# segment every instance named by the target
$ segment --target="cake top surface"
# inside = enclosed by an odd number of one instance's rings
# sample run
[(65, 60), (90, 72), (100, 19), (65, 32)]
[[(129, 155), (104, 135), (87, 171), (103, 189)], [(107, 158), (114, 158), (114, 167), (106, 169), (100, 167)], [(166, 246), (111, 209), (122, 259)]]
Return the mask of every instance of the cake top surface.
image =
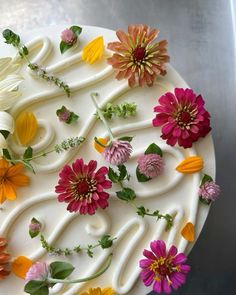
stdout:
[[(179, 74), (167, 62), (166, 40), (156, 41), (157, 31), (142, 25), (131, 25), (128, 32), (120, 30), (116, 32), (107, 29), (89, 26), (73, 26), (67, 29), (61, 26), (51, 27), (22, 34), (20, 41), (8, 30), (0, 41), (1, 63), (0, 76), (0, 130), (7, 131), (8, 139), (0, 138), (1, 149), (3, 153), (0, 170), (2, 171), (0, 225), (0, 252), (11, 255), (6, 268), (0, 261), (1, 290), (8, 294), (24, 294), (24, 284), (30, 288), (35, 273), (46, 270), (55, 280), (67, 278), (73, 270), (71, 277), (76, 278), (89, 277), (100, 271), (105, 271), (100, 276), (82, 283), (50, 285), (50, 294), (100, 294), (95, 290), (85, 293), (90, 288), (101, 287), (101, 294), (147, 294), (152, 290), (166, 292), (171, 288), (171, 277), (175, 282), (175, 273), (186, 275), (189, 269), (186, 265), (182, 274), (181, 263), (173, 259), (177, 254), (171, 245), (175, 245), (179, 253), (188, 253), (199, 236), (209, 210), (209, 204), (219, 190), (213, 180), (215, 173), (215, 158), (209, 123), (209, 114), (205, 109), (202, 97), (194, 93)], [(52, 264), (49, 272), (47, 266), (55, 261), (68, 262), (57, 266), (62, 268), (64, 276), (58, 277)], [(151, 248), (158, 259), (144, 262), (143, 250)], [(171, 253), (160, 256), (153, 249), (158, 247), (164, 251), (164, 243)], [(48, 294), (48, 287), (41, 277), (43, 294)], [(26, 282), (18, 278), (14, 274), (26, 277)], [(7, 277), (9, 265), (13, 273)], [(27, 292), (36, 295), (31, 287)], [(8, 94), (8, 105), (3, 98)], [(6, 250), (5, 239), (8, 243)]]

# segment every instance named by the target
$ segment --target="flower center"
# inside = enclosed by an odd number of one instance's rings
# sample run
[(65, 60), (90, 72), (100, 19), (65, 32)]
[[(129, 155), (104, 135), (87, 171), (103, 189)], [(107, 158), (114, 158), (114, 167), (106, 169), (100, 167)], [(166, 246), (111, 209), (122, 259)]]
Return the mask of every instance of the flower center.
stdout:
[(191, 122), (192, 118), (191, 120), (191, 115), (188, 113), (190, 112), (184, 111), (180, 114), (180, 119), (183, 123), (187, 124)]
[(184, 128), (189, 129), (192, 122), (194, 121), (195, 117), (195, 110), (191, 111), (189, 110), (187, 106), (185, 106), (179, 110), (176, 115), (176, 120), (178, 125), (182, 128)]
[(83, 180), (77, 184), (77, 193), (80, 195), (87, 194), (89, 191), (89, 187), (90, 189), (89, 185), (86, 180)]
[(144, 59), (145, 55), (146, 52), (144, 47), (139, 46), (137, 47), (133, 50), (133, 57), (135, 61), (140, 62)]

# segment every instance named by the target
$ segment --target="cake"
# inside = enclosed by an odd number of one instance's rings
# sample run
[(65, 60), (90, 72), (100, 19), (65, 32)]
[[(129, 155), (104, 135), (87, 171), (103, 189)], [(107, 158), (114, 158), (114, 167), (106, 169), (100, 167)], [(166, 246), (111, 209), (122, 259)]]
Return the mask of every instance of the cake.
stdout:
[[(123, 50), (127, 37), (124, 32), (89, 26), (74, 26), (67, 30), (61, 25), (20, 34), (21, 42), (25, 47), (21, 53), (27, 57), (32, 66), (27, 68), (27, 62), (17, 54), (18, 49), (6, 43), (6, 35), (0, 39), (0, 62), (3, 70), (0, 74), (0, 83), (10, 77), (14, 81), (13, 86), (6, 89), (6, 84), (0, 84), (0, 129), (7, 130), (9, 134), (6, 141), (1, 136), (1, 149), (3, 153), (1, 164), (1, 178), (0, 245), (0, 291), (6, 295), (24, 295), (24, 286), (34, 279), (36, 261), (41, 270), (51, 262), (64, 261), (73, 264), (74, 270), (55, 278), (65, 278), (72, 272), (69, 279), (88, 277), (104, 269), (112, 255), (111, 265), (105, 272), (96, 278), (83, 283), (50, 285), (50, 294), (125, 294), (129, 295), (146, 294), (153, 290), (159, 293), (181, 286), (190, 267), (186, 266), (181, 267), (180, 258), (185, 262), (182, 254), (173, 262), (176, 252), (173, 246), (167, 263), (164, 256), (150, 264), (143, 255), (144, 248), (150, 250), (150, 241), (157, 252), (175, 245), (179, 253), (188, 254), (199, 236), (209, 211), (209, 204), (220, 191), (213, 180), (215, 176), (215, 163), (214, 148), (209, 125), (209, 114), (205, 111), (201, 97), (196, 96), (181, 76), (167, 63), (166, 42), (159, 43), (160, 63), (151, 60), (145, 71), (150, 73), (145, 76), (139, 73), (121, 72), (128, 62), (120, 59), (118, 52)], [(184, 128), (181, 124), (177, 131), (164, 113), (172, 104), (175, 96), (196, 100), (200, 110), (201, 127), (191, 127), (193, 134), (190, 141), (178, 140)], [(6, 183), (6, 171), (20, 163), (13, 159), (32, 158), (32, 151), (35, 159), (24, 162), (24, 173), (20, 171), (13, 190), (21, 180), (16, 200)], [(77, 186), (70, 194), (77, 192), (92, 198), (68, 200), (63, 185), (69, 182)], [(140, 45), (133, 51), (134, 61), (140, 66), (145, 53)], [(129, 26), (130, 35), (142, 31), (147, 32), (147, 26)], [(71, 168), (84, 174), (83, 180), (76, 183)], [(4, 91), (11, 91), (11, 105), (4, 106)], [(44, 290), (27, 293), (34, 294), (48, 294), (48, 288), (41, 286)], [(119, 175), (116, 165), (120, 167), (120, 174), (125, 174), (123, 182), (116, 179)], [(99, 115), (107, 106), (105, 124)], [(190, 120), (186, 112), (180, 114), (183, 122)], [(157, 33), (154, 29), (149, 35), (150, 43)], [(184, 277), (171, 280), (173, 272)], [(94, 178), (86, 183), (89, 169)], [(124, 187), (133, 188), (124, 192), (119, 186), (120, 181)], [(4, 57), (15, 57), (10, 66), (5, 66), (10, 61)], [(87, 189), (97, 190), (96, 197)], [(112, 140), (106, 122), (114, 136)], [(16, 175), (17, 171), (9, 173), (9, 177)], [(12, 160), (8, 158), (6, 150), (11, 154)], [(101, 185), (96, 187), (99, 176)], [(93, 173), (103, 167), (97, 175)], [(58, 152), (47, 152), (54, 151), (57, 144)], [(14, 119), (15, 129), (10, 119)], [(117, 35), (122, 42), (118, 43)]]

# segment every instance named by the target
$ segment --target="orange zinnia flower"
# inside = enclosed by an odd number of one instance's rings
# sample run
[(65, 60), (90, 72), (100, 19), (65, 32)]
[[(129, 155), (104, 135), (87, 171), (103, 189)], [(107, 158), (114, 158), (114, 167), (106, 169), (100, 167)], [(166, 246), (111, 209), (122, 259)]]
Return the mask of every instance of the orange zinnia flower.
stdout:
[(9, 200), (15, 200), (16, 198), (16, 188), (19, 186), (26, 186), (29, 182), (29, 177), (23, 174), (22, 173), (22, 172), (24, 168), (23, 164), (19, 163), (15, 165), (11, 165), (8, 161), (4, 159), (0, 159), (0, 203), (2, 204), (4, 201)]
[(7, 253), (3, 252), (5, 249), (7, 245), (7, 242), (5, 238), (0, 237), (0, 280), (4, 279), (4, 278), (10, 274), (10, 255)]

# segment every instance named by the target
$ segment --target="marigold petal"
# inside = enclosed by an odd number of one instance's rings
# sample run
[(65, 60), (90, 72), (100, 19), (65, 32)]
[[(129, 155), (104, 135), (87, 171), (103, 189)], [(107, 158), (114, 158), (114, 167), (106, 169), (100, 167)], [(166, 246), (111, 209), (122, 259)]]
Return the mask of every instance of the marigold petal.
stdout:
[(21, 174), (14, 176), (8, 178), (10, 182), (14, 184), (16, 186), (27, 186), (29, 183), (29, 177), (25, 175)]
[(31, 266), (33, 265), (33, 262), (31, 260), (24, 256), (18, 256), (12, 263), (12, 272), (17, 276), (23, 279), (25, 279), (26, 274)]
[(101, 59), (102, 56), (104, 51), (104, 43), (103, 36), (99, 36), (87, 44), (83, 49), (82, 55), (82, 59), (90, 64), (92, 64)]
[(188, 222), (181, 231), (181, 234), (187, 241), (192, 242), (193, 242), (195, 238), (195, 234), (194, 225), (190, 222)]
[(6, 198), (3, 192), (3, 187), (4, 186), (0, 185), (0, 204), (3, 204), (6, 200)]
[(6, 180), (5, 179), (4, 183), (2, 183), (3, 190), (3, 194), (6, 199), (11, 200), (15, 200), (16, 198), (16, 192), (14, 187), (10, 181)]
[(23, 112), (17, 117), (16, 122), (16, 133), (19, 140), (22, 145), (27, 146), (35, 137), (38, 129), (38, 125), (37, 120), (35, 116), (32, 112)]
[(0, 160), (0, 170), (3, 169), (7, 169), (10, 165), (8, 161), (2, 158)]
[[(100, 153), (102, 153), (103, 152), (105, 148), (100, 145), (95, 141), (94, 142), (94, 148)], [(102, 138), (100, 137), (96, 140), (99, 142), (103, 145), (105, 146), (108, 142), (109, 139), (107, 138)]]
[(183, 160), (176, 168), (177, 171), (181, 173), (188, 174), (190, 174), (201, 171), (203, 168), (204, 164), (203, 159), (199, 156), (190, 156)]
[(102, 295), (115, 295), (115, 291), (111, 288), (109, 287), (105, 287), (107, 288), (103, 288), (102, 291)]
[(16, 165), (12, 165), (11, 168), (10, 166), (6, 173), (7, 178), (10, 177), (15, 176), (23, 171), (24, 167), (22, 163), (17, 163)]

